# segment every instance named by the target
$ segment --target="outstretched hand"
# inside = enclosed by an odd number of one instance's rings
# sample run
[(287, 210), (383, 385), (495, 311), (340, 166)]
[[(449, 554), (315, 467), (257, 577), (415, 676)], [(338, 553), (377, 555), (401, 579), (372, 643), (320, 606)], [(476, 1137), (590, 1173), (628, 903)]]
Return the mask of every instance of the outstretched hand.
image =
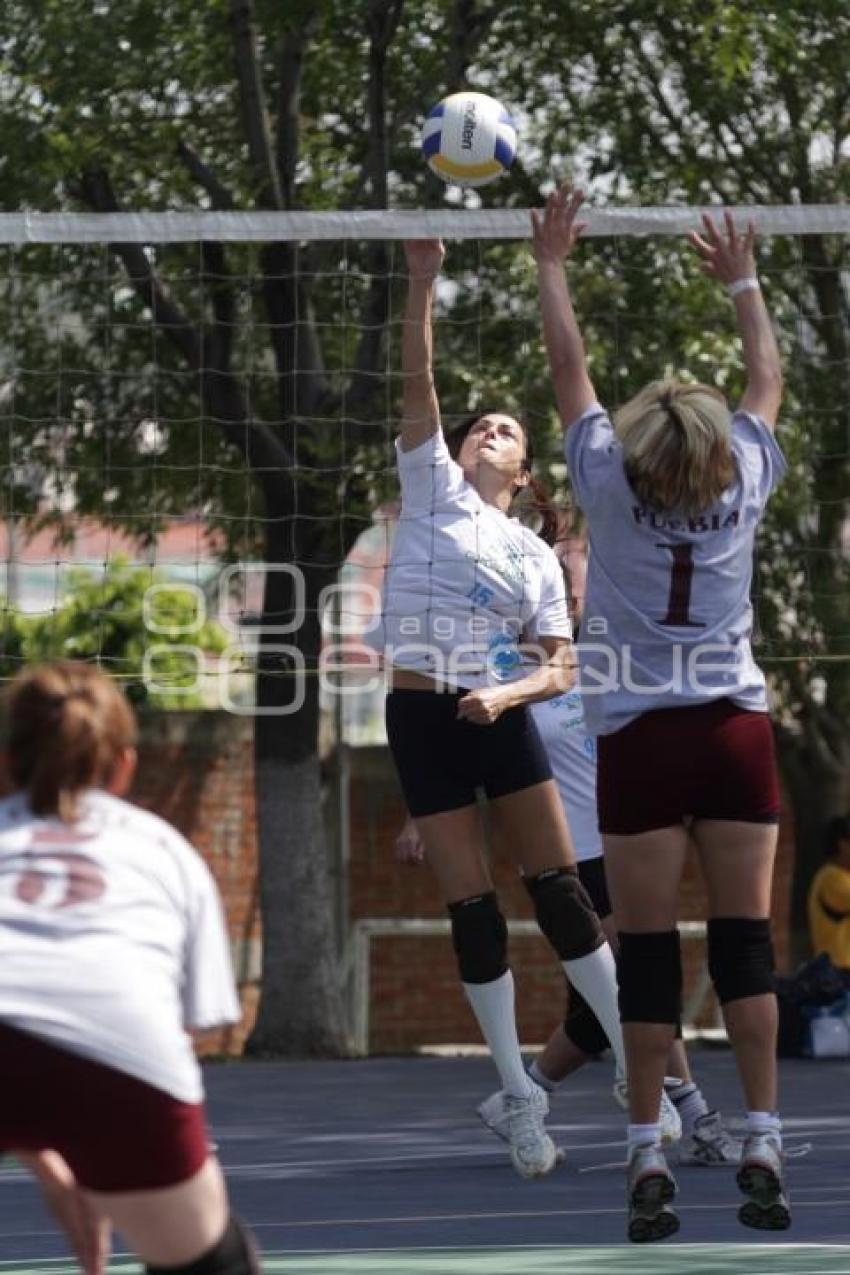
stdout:
[(568, 258), (588, 223), (576, 219), (585, 197), (583, 190), (572, 188), (567, 182), (549, 195), (543, 210), (531, 209), (532, 237), (532, 247), (536, 262), (561, 264)]
[(432, 281), (439, 275), (445, 255), (445, 249), (441, 240), (437, 239), (405, 240), (405, 249), (409, 279)]
[(688, 239), (701, 258), (703, 272), (727, 285), (739, 279), (753, 277), (757, 273), (754, 253), (755, 229), (753, 222), (749, 221), (743, 234), (739, 233), (730, 212), (725, 212), (724, 216), (725, 226), (725, 237), (709, 214), (703, 214), (702, 218), (704, 230), (703, 235), (695, 231), (689, 232)]

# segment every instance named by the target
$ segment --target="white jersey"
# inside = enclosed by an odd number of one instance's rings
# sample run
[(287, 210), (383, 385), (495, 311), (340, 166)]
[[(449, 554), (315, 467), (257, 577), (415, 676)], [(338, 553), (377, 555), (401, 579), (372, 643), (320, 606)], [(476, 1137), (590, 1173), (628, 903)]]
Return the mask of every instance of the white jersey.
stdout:
[(406, 452), (396, 443), (402, 500), (401, 510), (385, 581), (381, 631), (370, 639), (384, 647), (386, 664), (423, 673), (444, 684), (469, 688), (520, 679), (538, 666), (521, 647), (544, 636), (569, 638), (571, 632), (566, 605), (563, 573), (554, 552), (531, 529), (483, 501), (450, 454), (440, 430), (415, 449)]
[(602, 856), (603, 848), (598, 823), (596, 795), (596, 740), (587, 733), (580, 693), (575, 689), (546, 701), (533, 703), (529, 706), (545, 746), (571, 831), (578, 862)]
[(187, 1103), (202, 1101), (202, 1082), (187, 1027), (206, 1028), (239, 1020), (240, 1013), (219, 897), (209, 870), (190, 844), (162, 819), (98, 790), (84, 795), (80, 820), (72, 824), (33, 815), (21, 793), (0, 801), (0, 1020), (64, 1049), (127, 1073)]
[(752, 610), (750, 595), (755, 532), (769, 495), (786, 470), (785, 460), (767, 425), (759, 418), (739, 411), (732, 416), (731, 449), (738, 470), (735, 479), (711, 508), (693, 518), (656, 512), (641, 505), (626, 479), (621, 448), (609, 418), (599, 405), (593, 405), (565, 433), (565, 455), (577, 500), (587, 516), (590, 543), (587, 588), (579, 652), (580, 684), (588, 727), (594, 735), (612, 733), (648, 710), (705, 703), (727, 697), (744, 709), (767, 711), (766, 683), (751, 651)]

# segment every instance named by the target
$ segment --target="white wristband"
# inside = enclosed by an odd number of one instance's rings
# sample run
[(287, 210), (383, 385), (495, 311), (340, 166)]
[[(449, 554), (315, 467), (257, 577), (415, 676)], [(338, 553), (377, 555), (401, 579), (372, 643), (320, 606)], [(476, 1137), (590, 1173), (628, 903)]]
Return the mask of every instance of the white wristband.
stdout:
[(759, 280), (755, 277), (745, 277), (736, 280), (728, 285), (728, 292), (730, 297), (734, 297), (745, 291), (752, 290), (760, 290), (760, 285)]

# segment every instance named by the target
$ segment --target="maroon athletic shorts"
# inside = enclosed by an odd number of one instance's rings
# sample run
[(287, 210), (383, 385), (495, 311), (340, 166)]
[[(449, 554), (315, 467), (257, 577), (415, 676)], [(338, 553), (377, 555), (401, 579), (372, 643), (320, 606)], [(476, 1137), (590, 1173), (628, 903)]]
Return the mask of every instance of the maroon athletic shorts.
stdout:
[(0, 1152), (55, 1150), (61, 1154), (82, 1186), (98, 1192), (129, 1192), (164, 1188), (185, 1181), (200, 1169), (210, 1152), (203, 1104), (182, 1103), (166, 1093), (118, 1070), (68, 1052), (29, 1034), (0, 1023)]
[(772, 727), (767, 714), (739, 708), (729, 698), (705, 704), (646, 712), (615, 733), (598, 737), (597, 803), (601, 831), (616, 835), (628, 835), (678, 825), (689, 817), (773, 824), (779, 819), (780, 797)]

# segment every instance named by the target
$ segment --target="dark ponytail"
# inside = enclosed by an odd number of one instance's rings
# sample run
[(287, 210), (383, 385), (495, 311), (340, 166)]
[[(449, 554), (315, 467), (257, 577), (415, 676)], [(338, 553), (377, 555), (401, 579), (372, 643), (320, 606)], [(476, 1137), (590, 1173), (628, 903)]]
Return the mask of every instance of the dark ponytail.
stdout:
[(532, 511), (539, 523), (535, 528), (536, 534), (553, 548), (566, 534), (567, 521), (564, 511), (555, 504), (543, 483), (532, 477), (526, 486), (518, 495), (516, 503), (520, 512)]

